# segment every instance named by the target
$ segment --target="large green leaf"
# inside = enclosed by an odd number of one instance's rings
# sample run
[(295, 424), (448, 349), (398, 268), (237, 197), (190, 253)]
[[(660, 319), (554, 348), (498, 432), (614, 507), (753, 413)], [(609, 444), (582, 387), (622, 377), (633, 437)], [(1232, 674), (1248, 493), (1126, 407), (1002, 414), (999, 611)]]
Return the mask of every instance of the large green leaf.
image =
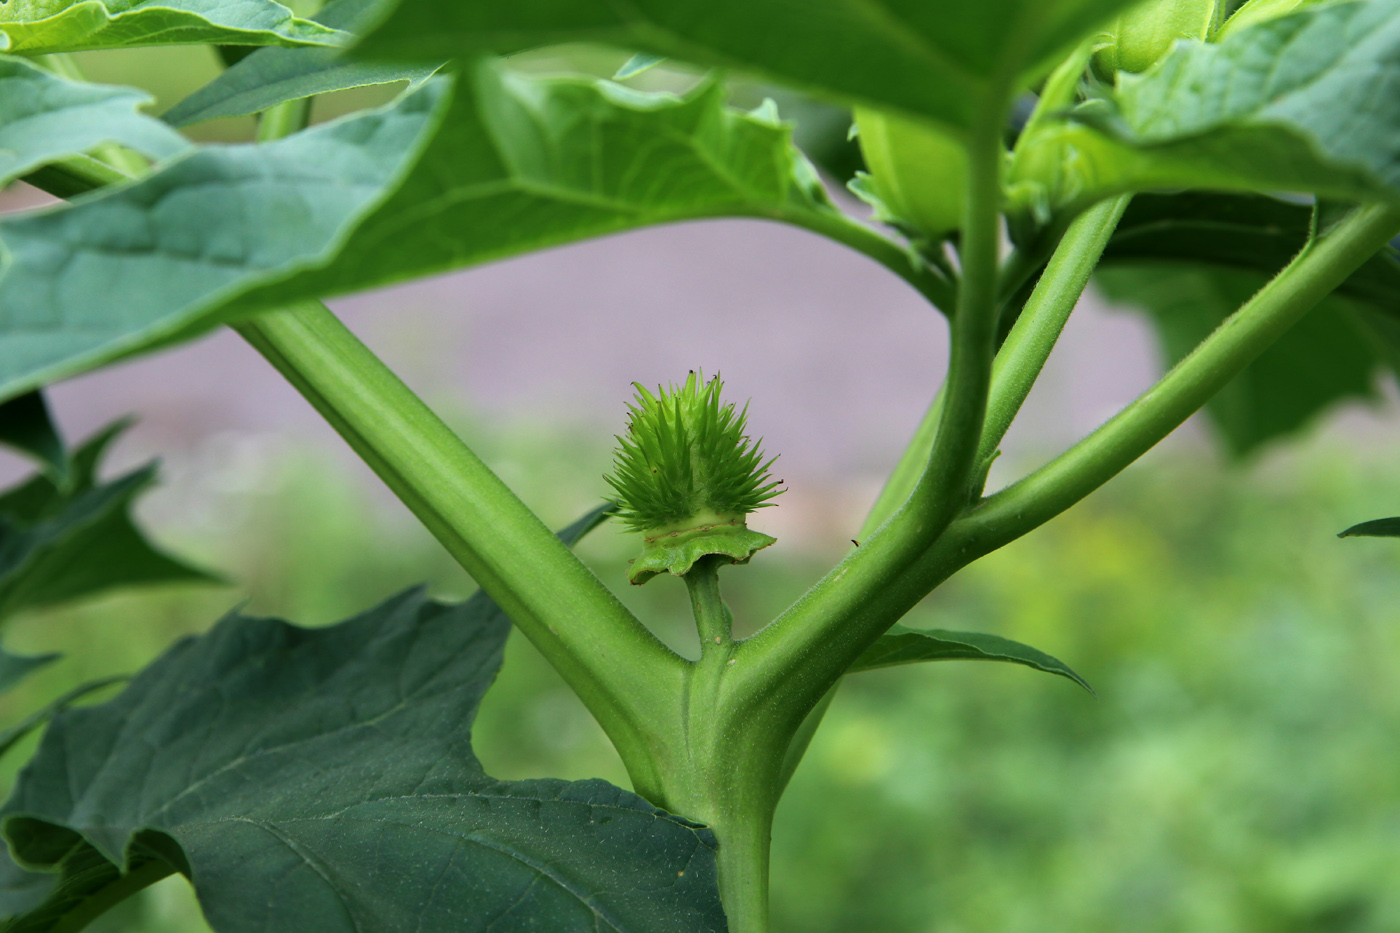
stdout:
[[(162, 118), (173, 126), (184, 126), (211, 119), (256, 113), (283, 102), (351, 88), (405, 81), (422, 81), (437, 69), (435, 65), (407, 65), (347, 60), (340, 50), (331, 48), (268, 48), (257, 49), (221, 73), (217, 78), (171, 108)], [(384, 0), (337, 0), (313, 18), (328, 27), (355, 33), (382, 4)]]
[[(560, 243), (649, 224), (727, 214), (855, 225), (828, 203), (813, 170), (791, 143), (789, 129), (768, 118), (726, 108), (721, 88), (710, 84), (689, 95), (645, 94), (594, 80), (522, 77), (484, 63), (451, 88), (436, 81), (390, 109), (307, 130), (271, 145), (207, 148), (124, 190), (45, 213), (0, 221), (0, 235), (12, 259), (0, 278), (0, 398), (103, 363), (123, 354), (189, 336), (231, 316), (437, 272)], [(416, 149), (440, 126), (421, 156)]]
[(1088, 683), (1064, 663), (1041, 651), (1010, 639), (986, 633), (959, 632), (937, 629), (912, 629), (896, 624), (860, 656), (846, 673), (854, 673), (905, 664), (945, 660), (984, 660), (1014, 663), (1067, 678), (1093, 694)]
[[(1366, 0), (1313, 7), (1233, 33), (1218, 44), (1182, 43), (1155, 67), (1142, 75), (1122, 75), (1111, 99), (1091, 101), (1075, 112), (1080, 125), (1062, 125), (1037, 138), (1037, 145), (1062, 147), (1073, 159), (1055, 200), (1086, 202), (1111, 193), (1158, 188), (1193, 188), (1313, 192), (1345, 199), (1400, 198), (1400, 0)], [(1049, 159), (1024, 161), (1030, 167), (1052, 164)]]
[(0, 49), (32, 55), (76, 50), (198, 43), (220, 43), (232, 45), (338, 45), (347, 42), (349, 35), (294, 15), (290, 9), (274, 0), (6, 0), (0, 7)]
[(143, 672), (114, 701), (58, 715), (4, 810), (4, 829), (17, 858), (31, 868), (66, 871), (65, 884), (12, 929), (49, 930), (85, 902), (122, 883), (116, 867), (135, 872), (150, 859), (190, 875), (209, 923), (222, 933), (540, 930), (556, 933), (610, 930), (646, 933), (721, 931), (726, 926), (717, 895), (713, 837), (708, 830), (670, 815), (603, 781), (496, 781), (485, 774), (470, 747), (471, 720), (499, 665), (510, 622), (483, 594), (457, 606), (440, 605), (412, 591), (337, 626), (312, 630), (234, 613), (205, 636), (181, 642)]
[(189, 145), (186, 140), (160, 121), (140, 112), (139, 108), (151, 102), (151, 97), (142, 91), (67, 80), (24, 61), (0, 55), (0, 187), (50, 162), (85, 152), (105, 143), (120, 143), (155, 158), (168, 158)]
[[(1206, 413), (1231, 452), (1240, 457), (1268, 441), (1302, 428), (1323, 411), (1347, 399), (1374, 398), (1374, 374), (1384, 360), (1354, 301), (1337, 296), (1326, 299), (1207, 403)], [(1112, 300), (1138, 305), (1149, 313), (1160, 339), (1167, 365), (1178, 362), (1266, 283), (1268, 275), (1247, 270), (1164, 262), (1160, 263), (1123, 263), (1098, 270), (1097, 281)]]
[(431, 60), (488, 53), (503, 54), (556, 43), (595, 42), (701, 64), (739, 69), (842, 101), (897, 108), (961, 128), (973, 126), (988, 113), (999, 114), (1001, 100), (1050, 68), (1060, 55), (1133, 0), (987, 0), (975, 3), (920, 0), (821, 0), (800, 4), (785, 0), (590, 0), (401, 0), (396, 10), (358, 47), (361, 54), (404, 59)]
[(134, 351), (209, 329), (222, 305), (248, 287), (331, 260), (340, 241), (409, 166), (430, 125), (438, 92), (427, 89), (394, 107), (331, 123), (271, 144), (207, 147), (132, 185), (69, 205), (0, 220), (0, 240), (7, 249), (0, 277), (0, 398), (66, 376)]
[(48, 475), (39, 475), (20, 486), (0, 494), (0, 621), (24, 609), (46, 606), (123, 586), (213, 579), (208, 575), (155, 550), (134, 525), (129, 512), (134, 498), (154, 481), (156, 469), (152, 465), (107, 483), (98, 483), (95, 474), (97, 462), (116, 431), (111, 428), (79, 449), (73, 456), (73, 474), (63, 483)]

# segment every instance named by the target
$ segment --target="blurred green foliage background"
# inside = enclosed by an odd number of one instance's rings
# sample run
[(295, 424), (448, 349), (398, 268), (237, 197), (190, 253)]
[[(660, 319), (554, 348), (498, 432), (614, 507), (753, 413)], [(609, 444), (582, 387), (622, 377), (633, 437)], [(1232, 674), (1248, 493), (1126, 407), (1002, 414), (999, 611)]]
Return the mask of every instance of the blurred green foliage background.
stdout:
[[(775, 836), (775, 929), (792, 933), (1041, 933), (1045, 931), (1327, 932), (1400, 930), (1400, 743), (1400, 549), (1393, 540), (1336, 540), (1335, 532), (1400, 497), (1395, 445), (1347, 450), (1324, 436), (1233, 470), (1196, 444), (1176, 444), (1050, 525), (966, 571), (935, 592), (907, 621), (914, 625), (987, 630), (1025, 641), (1065, 659), (1097, 686), (1098, 700), (1064, 682), (1017, 667), (960, 662), (860, 674), (844, 686), (780, 810)], [(157, 539), (228, 574), (238, 585), (129, 593), (17, 620), (8, 638), (14, 650), (60, 649), (70, 656), (0, 701), (2, 724), (87, 677), (136, 669), (179, 636), (204, 629), (246, 595), (252, 609), (309, 624), (326, 624), (424, 579), (444, 598), (463, 597), (473, 587), (421, 530), (323, 452), (287, 447), (253, 464), (261, 478), (234, 525), (215, 537), (156, 527)], [(522, 638), (513, 637), (506, 666), (475, 728), (480, 757), (495, 776), (603, 777), (627, 785), (620, 764), (588, 714)], [(465, 432), (538, 511), (558, 524), (596, 502), (609, 452), (603, 445), (521, 427), (508, 434), (474, 424)], [(751, 566), (725, 571), (724, 583), (741, 628), (770, 617), (816, 578), (836, 555), (808, 542), (780, 543)], [(675, 646), (688, 647), (683, 586), (666, 578), (636, 589), (622, 582), (635, 541), (606, 525), (580, 549), (586, 560)], [(185, 881), (177, 876), (116, 911), (92, 929), (170, 933), (203, 930)], [(24, 746), (3, 761), (7, 781), (29, 752)]]

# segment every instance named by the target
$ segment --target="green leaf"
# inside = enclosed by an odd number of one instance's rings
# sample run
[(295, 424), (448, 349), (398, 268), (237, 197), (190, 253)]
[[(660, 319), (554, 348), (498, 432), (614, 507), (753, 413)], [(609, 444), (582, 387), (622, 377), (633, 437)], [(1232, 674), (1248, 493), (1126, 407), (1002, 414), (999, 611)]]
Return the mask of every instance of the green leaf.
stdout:
[(49, 412), (43, 393), (36, 390), (0, 404), (0, 442), (32, 457), (48, 468), (58, 479), (64, 477), (68, 469), (67, 451)]
[(220, 43), (231, 45), (341, 45), (350, 40), (347, 34), (295, 16), (289, 8), (270, 0), (44, 0), (6, 0), (0, 7), (0, 49), (32, 55), (69, 51), (177, 44)]
[[(1176, 260), (1252, 270), (1271, 276), (1293, 259), (1309, 239), (1313, 215), (1313, 206), (1257, 194), (1191, 192), (1178, 194), (1142, 194), (1133, 198), (1103, 256), (1104, 264), (1150, 260)], [(1392, 248), (1373, 256), (1338, 288), (1338, 293), (1365, 302), (1379, 312), (1400, 318), (1400, 259)]]
[(146, 347), (168, 343), (209, 330), (226, 301), (252, 285), (289, 276), (300, 269), (330, 261), (342, 237), (398, 181), (427, 133), (440, 92), (428, 88), (392, 107), (320, 126), (271, 144), (203, 148), (139, 182), (46, 211), (0, 218), (0, 239), (8, 249), (0, 275), (0, 398), (76, 373)]
[(1059, 199), (1085, 203), (1122, 191), (1173, 188), (1310, 192), (1343, 199), (1400, 199), (1400, 100), (1396, 62), (1400, 55), (1400, 0), (1369, 0), (1316, 6), (1239, 31), (1218, 44), (1181, 43), (1158, 66), (1141, 75), (1123, 75), (1111, 100), (1092, 101), (1075, 112), (1081, 126), (1062, 125), (1037, 138), (1036, 145), (1056, 146), (1073, 155), (1072, 182), (1062, 186)]
[(1366, 536), (1375, 537), (1400, 537), (1400, 516), (1382, 519), (1374, 520), (1355, 525), (1340, 533), (1338, 537)]
[(88, 151), (105, 143), (120, 143), (159, 160), (171, 157), (190, 145), (185, 139), (160, 121), (139, 111), (153, 99), (143, 91), (68, 80), (21, 60), (0, 55), (0, 187), (44, 165)]
[(619, 81), (631, 78), (650, 70), (665, 61), (665, 57), (643, 53), (634, 54), (613, 76), (613, 79)]
[(508, 53), (557, 43), (594, 42), (708, 66), (735, 68), (838, 100), (898, 109), (962, 128), (972, 127), (989, 112), (998, 115), (1005, 99), (1049, 70), (1069, 49), (1133, 0), (989, 0), (979, 3), (929, 2), (925, 0), (831, 0), (819, 3), (794, 3), (781, 0), (639, 0), (623, 4), (601, 0), (404, 0), (358, 48), (359, 53), (377, 57), (424, 60)]
[(134, 498), (155, 480), (155, 466), (149, 466), (102, 485), (95, 481), (96, 461), (119, 427), (104, 432), (73, 454), (73, 475), (63, 485), (44, 474), (0, 495), (0, 621), (22, 610), (56, 604), (121, 586), (184, 581), (205, 581), (215, 579), (154, 549), (132, 522), (129, 509)]
[(207, 148), (130, 187), (44, 214), (0, 219), (0, 233), (12, 260), (0, 276), (0, 398), (84, 370), (146, 347), (174, 342), (238, 315), (374, 286), (643, 225), (722, 215), (761, 217), (857, 228), (827, 201), (815, 172), (791, 143), (789, 127), (724, 106), (723, 89), (711, 83), (684, 97), (645, 93), (590, 79), (523, 77), (483, 63), (455, 87), (436, 81), (391, 108), (308, 130), (270, 145)]
[(107, 704), (68, 711), (57, 716), (4, 811), (4, 830), (18, 860), (31, 869), (69, 872), (62, 889), (14, 928), (47, 931), (121, 879), (92, 861), (92, 853), (130, 873), (146, 858), (188, 873), (211, 926), (225, 933), (538, 930), (559, 933), (605, 929), (641, 933), (722, 931), (726, 924), (717, 898), (713, 834), (602, 781), (498, 781), (487, 776), (470, 748), (470, 726), (481, 698), (495, 676), (510, 625), (503, 613), (482, 594), (459, 606), (441, 605), (411, 591), (342, 624), (311, 630), (233, 613), (205, 636), (182, 641), (135, 678), (129, 688)]
[[(1233, 455), (1244, 456), (1272, 439), (1297, 431), (1328, 408), (1346, 399), (1373, 399), (1373, 375), (1381, 362), (1376, 343), (1353, 301), (1333, 295), (1320, 304), (1223, 389), (1205, 406), (1210, 420)], [(1166, 262), (1116, 265), (1098, 270), (1097, 283), (1111, 300), (1138, 305), (1148, 312), (1161, 341), (1166, 364), (1173, 366), (1265, 284), (1269, 275), (1245, 270)]]
[(1015, 663), (1067, 678), (1093, 694), (1093, 690), (1086, 681), (1061, 661), (1027, 645), (992, 634), (948, 631), (939, 629), (917, 630), (895, 625), (862, 654), (846, 673), (853, 673), (911, 663), (945, 660), (985, 660)]
[[(341, 50), (329, 48), (270, 48), (257, 49), (221, 73), (217, 78), (178, 103), (162, 116), (172, 126), (185, 126), (211, 119), (257, 113), (283, 102), (346, 89), (404, 81), (424, 81), (438, 66), (386, 64), (346, 60)], [(324, 26), (355, 33), (383, 4), (382, 0), (338, 0), (313, 17)]]

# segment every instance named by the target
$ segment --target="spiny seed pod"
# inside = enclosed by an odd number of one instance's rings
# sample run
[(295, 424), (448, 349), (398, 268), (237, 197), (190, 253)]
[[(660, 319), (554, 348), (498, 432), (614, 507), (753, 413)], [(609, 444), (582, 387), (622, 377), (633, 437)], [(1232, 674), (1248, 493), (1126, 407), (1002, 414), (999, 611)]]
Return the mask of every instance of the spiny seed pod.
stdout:
[(859, 144), (868, 168), (875, 193), (896, 218), (934, 240), (941, 239), (961, 226), (967, 167), (966, 151), (961, 141), (924, 122), (877, 111), (857, 108), (855, 115)]
[(1121, 71), (1137, 73), (1145, 71), (1167, 54), (1178, 39), (1205, 39), (1216, 21), (1218, 0), (1150, 0), (1118, 18), (1107, 43), (1095, 53), (1094, 64), (1099, 71), (1108, 75)]
[(740, 564), (776, 539), (747, 529), (744, 516), (769, 504), (782, 491), (768, 472), (775, 458), (765, 461), (759, 446), (744, 433), (747, 411), (720, 401), (722, 385), (718, 375), (707, 382), (693, 370), (682, 386), (650, 392), (635, 382), (636, 397), (630, 405), (627, 435), (619, 436), (613, 475), (605, 478), (617, 494), (619, 521), (645, 536), (644, 553), (630, 566), (629, 581), (640, 585), (661, 571), (683, 576), (701, 556), (723, 555)]

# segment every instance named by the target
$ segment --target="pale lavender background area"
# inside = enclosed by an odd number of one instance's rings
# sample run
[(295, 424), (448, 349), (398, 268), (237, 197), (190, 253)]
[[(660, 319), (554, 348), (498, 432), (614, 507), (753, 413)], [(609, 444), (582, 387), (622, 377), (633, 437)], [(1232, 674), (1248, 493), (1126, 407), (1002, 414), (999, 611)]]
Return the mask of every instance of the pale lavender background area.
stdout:
[[(774, 223), (722, 220), (653, 228), (587, 242), (332, 302), (347, 322), (419, 392), (446, 411), (469, 412), (486, 424), (524, 418), (544, 431), (571, 425), (605, 440), (619, 430), (632, 379), (649, 384), (681, 378), (690, 367), (723, 372), (731, 398), (752, 398), (750, 426), (781, 459), (778, 471), (792, 491), (765, 519), (777, 532), (819, 533), (834, 517), (847, 523), (869, 502), (934, 394), (946, 366), (946, 323), (901, 280), (861, 255), (806, 232)], [(190, 484), (207, 487), (211, 470), (234, 492), (259, 483), (258, 459), (268, 448), (311, 447), (328, 451), (375, 490), (377, 483), (307, 405), (241, 340), (226, 330), (195, 343), (71, 380), (52, 388), (51, 398), (66, 434), (74, 439), (130, 411), (142, 420), (116, 454), (122, 464), (160, 455), (166, 463), (166, 488), (151, 495), (144, 509), (176, 520), (192, 504)], [(1108, 308), (1090, 292), (1076, 312), (1012, 434), (994, 485), (1088, 432), (1150, 384), (1160, 370), (1152, 337), (1137, 314)], [(0, 468), (16, 474), (20, 465), (7, 460)]]

